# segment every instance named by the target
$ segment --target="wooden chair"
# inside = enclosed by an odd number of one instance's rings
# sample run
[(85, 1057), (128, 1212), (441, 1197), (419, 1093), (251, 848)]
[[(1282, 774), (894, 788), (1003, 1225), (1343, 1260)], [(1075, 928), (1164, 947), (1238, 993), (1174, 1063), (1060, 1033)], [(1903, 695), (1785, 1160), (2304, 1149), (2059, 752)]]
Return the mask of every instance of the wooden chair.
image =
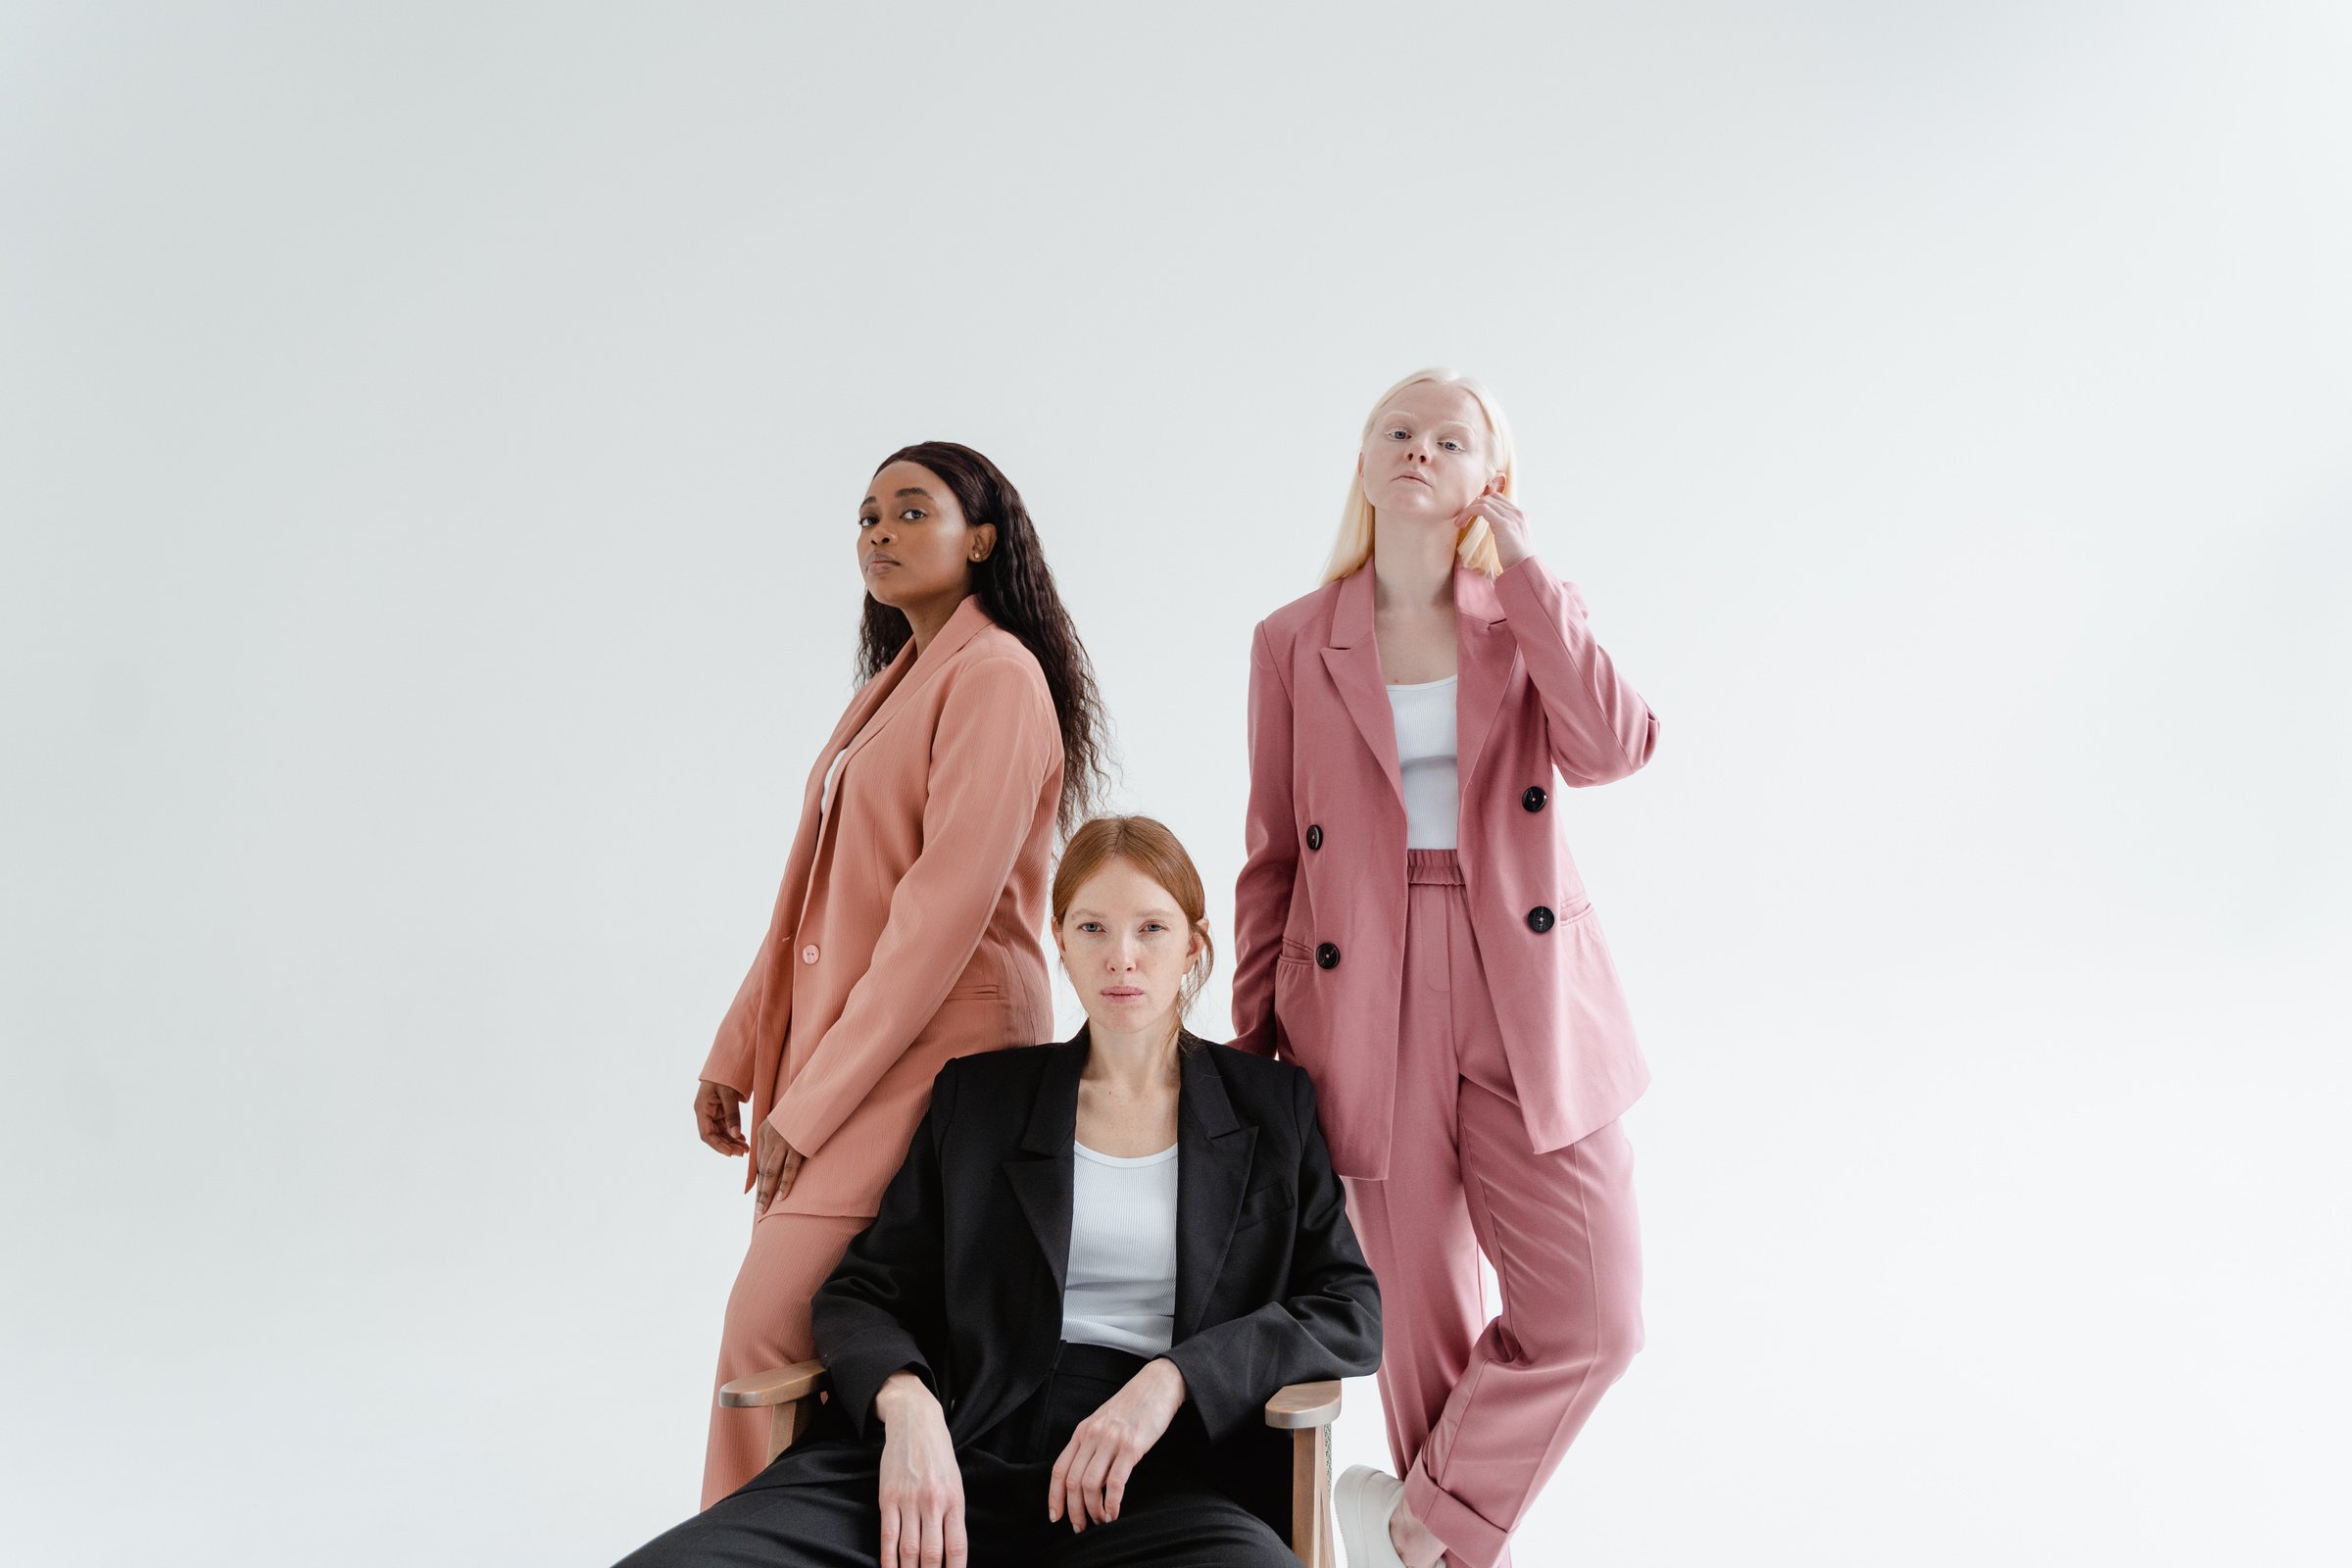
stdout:
[[(1335, 1568), (1335, 1554), (1330, 1509), (1330, 1426), (1341, 1410), (1342, 1385), (1336, 1380), (1288, 1385), (1267, 1401), (1263, 1413), (1267, 1428), (1291, 1432), (1291, 1549), (1307, 1568)], [(728, 1382), (720, 1391), (720, 1403), (731, 1408), (767, 1408), (771, 1411), (767, 1453), (771, 1461), (807, 1433), (827, 1381), (822, 1361), (810, 1360)]]

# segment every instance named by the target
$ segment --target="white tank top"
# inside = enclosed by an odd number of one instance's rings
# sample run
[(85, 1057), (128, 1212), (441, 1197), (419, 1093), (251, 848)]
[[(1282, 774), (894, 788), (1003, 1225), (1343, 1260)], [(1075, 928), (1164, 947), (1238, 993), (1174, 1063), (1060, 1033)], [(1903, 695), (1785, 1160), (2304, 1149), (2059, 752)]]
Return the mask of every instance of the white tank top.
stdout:
[(821, 821), (829, 812), (836, 778), (846, 758), (847, 746), (835, 754), (828, 765), (820, 790), (819, 813)]
[(1061, 1337), (1064, 1342), (1101, 1345), (1148, 1357), (1160, 1355), (1171, 1347), (1175, 1297), (1178, 1149), (1174, 1145), (1153, 1154), (1134, 1157), (1111, 1156), (1075, 1144), (1071, 1240), (1066, 1271)]
[(1396, 741), (1402, 793), (1407, 813), (1407, 849), (1451, 850), (1457, 847), (1458, 790), (1456, 702), (1458, 675), (1432, 682), (1387, 685)]

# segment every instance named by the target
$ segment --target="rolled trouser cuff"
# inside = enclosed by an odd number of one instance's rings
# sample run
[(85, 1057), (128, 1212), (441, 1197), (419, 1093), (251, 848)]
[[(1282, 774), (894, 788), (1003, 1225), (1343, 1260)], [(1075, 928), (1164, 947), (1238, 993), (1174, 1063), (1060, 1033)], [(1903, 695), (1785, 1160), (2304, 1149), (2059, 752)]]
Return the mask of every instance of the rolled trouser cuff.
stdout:
[(1436, 1484), (1418, 1461), (1405, 1478), (1404, 1500), (1414, 1514), (1446, 1545), (1448, 1568), (1493, 1568), (1506, 1552), (1510, 1533), (1483, 1516)]

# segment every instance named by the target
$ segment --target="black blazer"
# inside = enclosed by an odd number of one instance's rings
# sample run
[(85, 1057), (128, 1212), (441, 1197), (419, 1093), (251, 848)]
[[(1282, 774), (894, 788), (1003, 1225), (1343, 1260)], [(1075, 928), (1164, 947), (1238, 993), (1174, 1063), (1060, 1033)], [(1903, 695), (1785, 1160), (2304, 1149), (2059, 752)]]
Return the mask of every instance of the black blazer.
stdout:
[[(834, 1383), (835, 1402), (861, 1438), (873, 1441), (872, 1403), (883, 1381), (904, 1368), (923, 1377), (946, 1407), (951, 1438), (958, 1447), (1020, 1405), (1048, 1377), (1059, 1336), (1072, 1217), (1074, 1122), (1090, 1035), (1084, 1027), (1066, 1044), (983, 1053), (951, 1060), (936, 1078), (929, 1109), (870, 1223), (813, 1298), (813, 1340)], [(1319, 1125), (1311, 1081), (1296, 1065), (1192, 1039), (1181, 1059), (1176, 1290), (1171, 1359), (1185, 1376), (1189, 1404), (1215, 1443), (1262, 1425), (1262, 1403), (1287, 1383), (1371, 1373), (1382, 1348), (1377, 1286), (1352, 1231)]]

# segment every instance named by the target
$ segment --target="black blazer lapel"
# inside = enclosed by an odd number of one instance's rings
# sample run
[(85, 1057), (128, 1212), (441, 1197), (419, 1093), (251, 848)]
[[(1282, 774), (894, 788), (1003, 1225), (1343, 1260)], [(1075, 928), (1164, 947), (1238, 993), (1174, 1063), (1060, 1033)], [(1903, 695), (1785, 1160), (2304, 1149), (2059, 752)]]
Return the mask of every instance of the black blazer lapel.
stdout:
[(1190, 1038), (1181, 1059), (1176, 1301), (1172, 1331), (1177, 1344), (1198, 1332), (1228, 1249), (1252, 1164), (1257, 1128), (1240, 1123), (1209, 1052)]
[(1088, 1031), (1084, 1025), (1073, 1039), (1053, 1049), (1039, 1083), (1018, 1155), (1003, 1161), (1003, 1169), (1025, 1215), (1056, 1296), (1065, 1288), (1073, 1210), (1073, 1145), (1080, 1077), (1090, 1050)]

